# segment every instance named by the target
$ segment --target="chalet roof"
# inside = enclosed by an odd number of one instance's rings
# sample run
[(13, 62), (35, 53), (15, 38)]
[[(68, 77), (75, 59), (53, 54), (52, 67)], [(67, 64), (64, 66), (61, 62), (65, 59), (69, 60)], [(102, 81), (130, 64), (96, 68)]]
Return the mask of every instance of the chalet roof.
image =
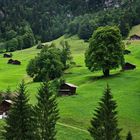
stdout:
[(6, 102), (11, 104), (14, 103), (10, 100), (3, 100)]
[(131, 37), (140, 37), (139, 35), (135, 34), (133, 35), (129, 36)]
[(73, 84), (69, 83), (64, 83), (67, 85), (71, 87), (73, 87), (77, 88), (77, 86)]

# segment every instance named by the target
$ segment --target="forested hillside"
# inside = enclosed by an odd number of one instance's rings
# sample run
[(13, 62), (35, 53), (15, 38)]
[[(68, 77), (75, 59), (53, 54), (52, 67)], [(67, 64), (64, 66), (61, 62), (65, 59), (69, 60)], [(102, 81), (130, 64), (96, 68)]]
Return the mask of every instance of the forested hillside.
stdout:
[(0, 3), (0, 50), (12, 51), (31, 47), (34, 44), (39, 40), (43, 42), (52, 40), (61, 36), (66, 33), (70, 35), (78, 34), (79, 37), (83, 39), (88, 40), (91, 36), (93, 32), (96, 28), (100, 26), (111, 25), (117, 25), (121, 30), (123, 36), (126, 37), (131, 27), (136, 24), (140, 23), (139, 16), (140, 12), (139, 11), (140, 7), (139, 0), (123, 0), (125, 1), (117, 0), (68, 0), (23, 0), (1, 0)]

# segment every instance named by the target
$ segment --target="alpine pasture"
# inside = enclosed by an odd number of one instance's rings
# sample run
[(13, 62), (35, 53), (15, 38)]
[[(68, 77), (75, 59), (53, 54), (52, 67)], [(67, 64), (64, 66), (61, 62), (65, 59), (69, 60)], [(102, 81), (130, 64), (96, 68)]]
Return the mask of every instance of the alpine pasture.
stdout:
[[(84, 59), (84, 55), (85, 51), (89, 44), (83, 41), (84, 40), (79, 40), (77, 36), (67, 37), (67, 39), (63, 36), (59, 39), (52, 41), (59, 47), (60, 40), (67, 40), (71, 46), (72, 55), (76, 64), (76, 65), (65, 71), (64, 77), (66, 81), (74, 84), (78, 86), (77, 91), (77, 95), (74, 96), (58, 97), (58, 102), (60, 113), (60, 118), (58, 122), (57, 129), (57, 136), (58, 140), (79, 140), (92, 139), (87, 131), (90, 124), (90, 120), (92, 116), (94, 110), (97, 106), (100, 98), (107, 83), (110, 85), (114, 98), (117, 102), (118, 106), (118, 111), (119, 127), (123, 128), (122, 135), (124, 138), (129, 130), (133, 133), (133, 140), (139, 140), (140, 138), (140, 88), (139, 90), (140, 82), (140, 77), (139, 79), (140, 71), (140, 41), (132, 41), (127, 49), (131, 51), (131, 54), (125, 56), (126, 61), (136, 65), (137, 69), (133, 70), (121, 72), (120, 69), (112, 70), (110, 78), (102, 78), (102, 72), (100, 71), (91, 73), (85, 66)], [(30, 101), (32, 105), (36, 103), (36, 93), (40, 83), (33, 83), (31, 78), (28, 77), (26, 73), (26, 67), (30, 59), (34, 58), (40, 50), (36, 49), (36, 47), (32, 47), (32, 48), (20, 51), (13, 52), (13, 59), (21, 60), (21, 64), (22, 65), (18, 66), (7, 64), (8, 58), (3, 58), (3, 54), (0, 54), (0, 90), (5, 90), (9, 85), (13, 92), (21, 80), (24, 79), (27, 84), (27, 88), (31, 99)], [(0, 123), (3, 124), (2, 120)]]

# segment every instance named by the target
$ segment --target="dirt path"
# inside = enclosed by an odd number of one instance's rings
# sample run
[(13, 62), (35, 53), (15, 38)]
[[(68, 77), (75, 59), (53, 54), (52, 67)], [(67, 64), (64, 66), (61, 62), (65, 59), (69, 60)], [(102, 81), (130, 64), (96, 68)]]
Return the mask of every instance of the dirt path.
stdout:
[(62, 126), (74, 129), (80, 131), (87, 133), (90, 133), (88, 131), (77, 127), (66, 124), (65, 124), (58, 122), (57, 124), (61, 126)]

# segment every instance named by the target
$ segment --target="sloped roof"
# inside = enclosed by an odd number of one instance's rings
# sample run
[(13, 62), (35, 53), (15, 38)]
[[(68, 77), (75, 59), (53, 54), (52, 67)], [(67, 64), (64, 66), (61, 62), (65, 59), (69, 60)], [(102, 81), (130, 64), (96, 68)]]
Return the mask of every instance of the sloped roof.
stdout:
[(3, 100), (6, 102), (11, 104), (14, 103), (10, 100)]
[(69, 83), (63, 83), (71, 87), (73, 87), (77, 88), (77, 86), (73, 84)]
[(133, 35), (131, 35), (130, 38), (133, 37), (140, 37), (139, 35), (135, 34)]

